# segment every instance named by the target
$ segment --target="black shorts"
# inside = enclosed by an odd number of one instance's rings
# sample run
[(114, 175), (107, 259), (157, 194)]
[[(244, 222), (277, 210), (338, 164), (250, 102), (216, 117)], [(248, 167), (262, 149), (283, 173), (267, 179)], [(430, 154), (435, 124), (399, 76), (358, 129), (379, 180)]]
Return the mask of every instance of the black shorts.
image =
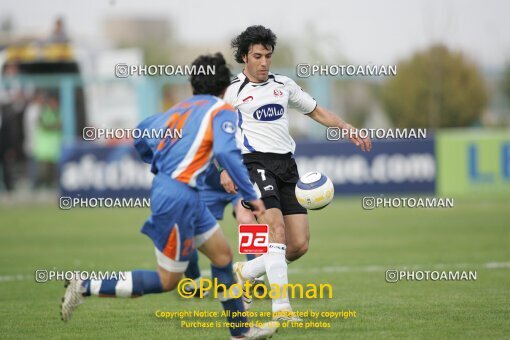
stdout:
[(291, 153), (285, 154), (279, 154), (255, 152), (243, 155), (244, 163), (248, 169), (251, 181), (257, 186), (261, 194), (261, 197), (267, 209), (274, 208), (280, 209), (283, 215), (302, 214), (307, 214), (307, 210), (300, 205), (295, 196), (295, 189), (299, 176), (296, 163)]

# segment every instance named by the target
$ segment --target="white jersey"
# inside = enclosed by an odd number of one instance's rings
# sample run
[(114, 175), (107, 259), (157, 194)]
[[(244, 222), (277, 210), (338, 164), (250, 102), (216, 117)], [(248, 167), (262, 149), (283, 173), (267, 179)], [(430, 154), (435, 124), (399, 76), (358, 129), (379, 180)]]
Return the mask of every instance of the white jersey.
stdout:
[(262, 83), (253, 83), (241, 72), (237, 77), (233, 79), (224, 96), (224, 100), (235, 108), (238, 114), (238, 128), (236, 136), (237, 143), (243, 154), (258, 152), (283, 154), (295, 152), (295, 143), (289, 133), (288, 106), (304, 114), (310, 114), (316, 107), (316, 102), (309, 94), (305, 92), (291, 79), (285, 76), (269, 73), (267, 81)]

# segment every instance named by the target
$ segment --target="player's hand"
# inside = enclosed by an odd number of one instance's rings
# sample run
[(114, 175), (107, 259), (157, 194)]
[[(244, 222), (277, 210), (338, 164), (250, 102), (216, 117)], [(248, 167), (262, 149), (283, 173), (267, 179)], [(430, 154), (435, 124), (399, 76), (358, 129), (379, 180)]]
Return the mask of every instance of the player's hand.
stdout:
[(264, 204), (262, 200), (261, 199), (257, 199), (255, 200), (249, 201), (249, 203), (251, 206), (252, 211), (256, 218), (257, 217), (258, 217), (264, 213), (266, 209)]
[(237, 188), (236, 186), (230, 177), (227, 171), (225, 170), (223, 170), (220, 175), (220, 182), (223, 187), (227, 193), (236, 194), (237, 194)]
[(366, 152), (371, 151), (372, 147), (372, 145), (370, 137), (362, 138), (358, 135), (357, 130), (356, 128), (355, 128), (351, 125), (347, 123), (341, 128), (344, 130), (352, 131), (348, 134), (349, 141), (359, 147), (364, 151)]

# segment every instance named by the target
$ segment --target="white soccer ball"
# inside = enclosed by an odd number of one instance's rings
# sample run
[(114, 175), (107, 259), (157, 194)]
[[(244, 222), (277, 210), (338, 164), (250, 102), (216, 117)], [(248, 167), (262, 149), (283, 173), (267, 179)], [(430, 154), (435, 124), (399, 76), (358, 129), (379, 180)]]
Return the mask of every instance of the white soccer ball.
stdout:
[(325, 207), (333, 200), (334, 192), (334, 187), (332, 181), (325, 175), (319, 172), (308, 172), (300, 178), (295, 188), (296, 197), (301, 206), (310, 210), (318, 210)]

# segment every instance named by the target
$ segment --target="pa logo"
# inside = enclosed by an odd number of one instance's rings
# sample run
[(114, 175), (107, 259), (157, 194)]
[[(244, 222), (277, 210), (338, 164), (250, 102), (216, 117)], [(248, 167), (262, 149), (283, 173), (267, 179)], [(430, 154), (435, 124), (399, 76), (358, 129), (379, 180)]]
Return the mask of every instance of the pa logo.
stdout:
[(265, 224), (239, 224), (239, 254), (262, 254), (267, 253), (269, 244), (269, 226)]

